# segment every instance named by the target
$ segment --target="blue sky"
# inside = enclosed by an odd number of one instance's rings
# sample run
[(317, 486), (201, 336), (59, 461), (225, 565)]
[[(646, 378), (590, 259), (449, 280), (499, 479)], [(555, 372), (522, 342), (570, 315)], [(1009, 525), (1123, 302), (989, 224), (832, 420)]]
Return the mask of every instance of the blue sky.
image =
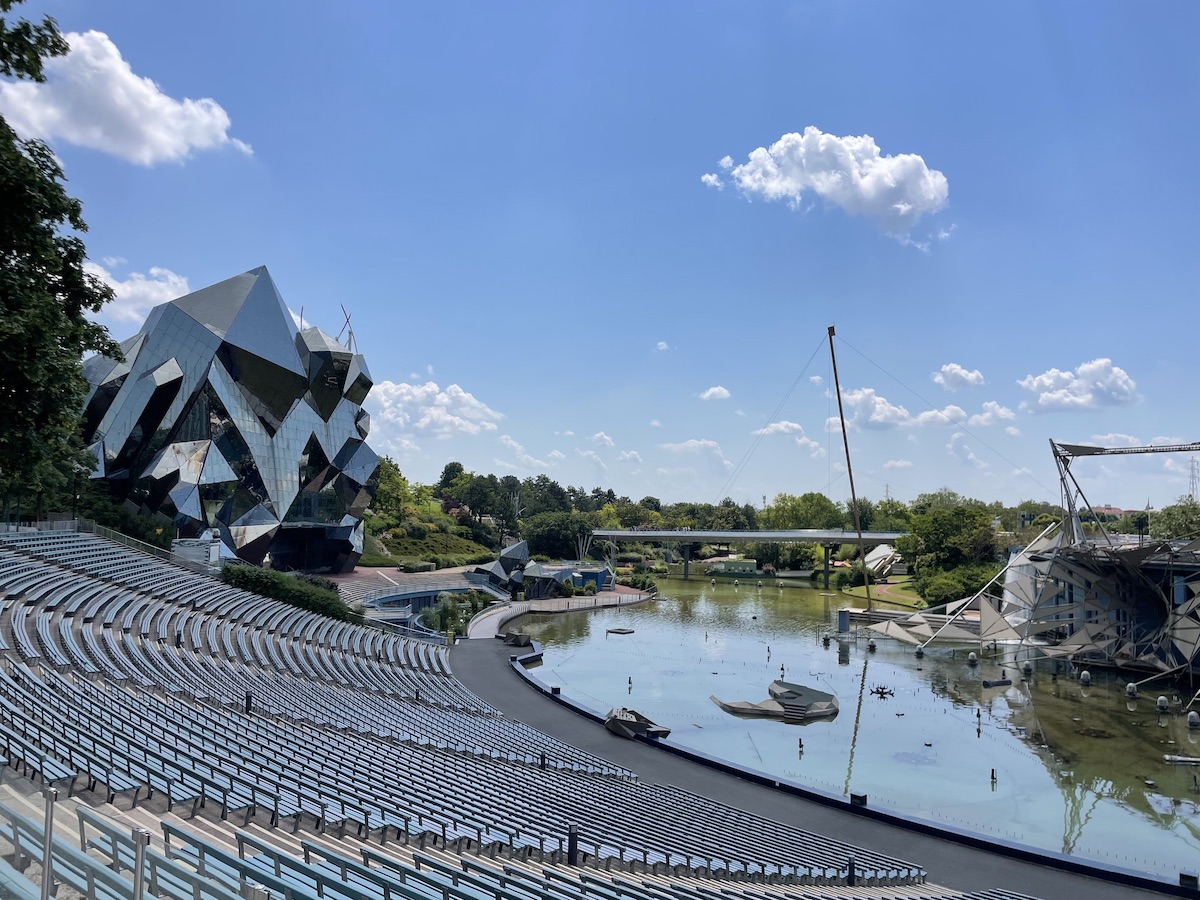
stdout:
[[(75, 49), (42, 87), (0, 83), (0, 110), (21, 133), (50, 141), (84, 205), (94, 270), (115, 285), (120, 300), (102, 316), (118, 339), (134, 333), (149, 306), (265, 263), (291, 308), (336, 335), (344, 304), (374, 377), (372, 444), (416, 481), (433, 482), (450, 459), (480, 473), (535, 475), (639, 498), (760, 503), (780, 491), (848, 496), (825, 336), (833, 323), (858, 493), (906, 500), (943, 486), (986, 500), (1058, 499), (1048, 440), (1125, 445), (1198, 440), (1194, 356), (1200, 259), (1198, 143), (1200, 7), (1193, 3), (707, 3), (175, 4), (66, 0), (18, 6), (17, 15), (53, 14)], [(1080, 461), (1075, 470), (1093, 504), (1162, 507), (1188, 490), (1189, 456), (1153, 455)]]

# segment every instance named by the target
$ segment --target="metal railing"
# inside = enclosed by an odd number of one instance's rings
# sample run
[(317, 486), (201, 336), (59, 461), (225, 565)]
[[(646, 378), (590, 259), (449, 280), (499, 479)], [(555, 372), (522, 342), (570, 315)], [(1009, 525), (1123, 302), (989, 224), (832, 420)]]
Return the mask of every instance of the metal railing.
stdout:
[(97, 536), (195, 572), (206, 575), (212, 575), (223, 567), (224, 560), (220, 559), (215, 567), (184, 558), (164, 549), (121, 533), (86, 519), (79, 519), (77, 531), (84, 533), (91, 533)]

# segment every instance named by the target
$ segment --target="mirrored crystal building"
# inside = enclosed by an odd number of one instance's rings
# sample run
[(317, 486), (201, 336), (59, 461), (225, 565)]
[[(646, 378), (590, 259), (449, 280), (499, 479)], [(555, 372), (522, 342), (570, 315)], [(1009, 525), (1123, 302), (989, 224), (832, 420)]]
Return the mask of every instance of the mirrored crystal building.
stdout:
[(94, 477), (105, 479), (113, 493), (141, 514), (169, 517), (184, 538), (212, 529), (237, 556), (258, 564), (269, 555), (274, 568), (341, 571), (352, 568), (362, 551), (363, 516), (378, 483), (378, 457), (365, 442), (371, 421), (361, 405), (373, 385), (363, 357), (315, 327), (299, 330), (264, 266), (153, 308), (140, 332), (121, 344), (125, 362), (97, 356), (84, 362), (91, 388), (84, 412), (84, 436), (99, 461)]

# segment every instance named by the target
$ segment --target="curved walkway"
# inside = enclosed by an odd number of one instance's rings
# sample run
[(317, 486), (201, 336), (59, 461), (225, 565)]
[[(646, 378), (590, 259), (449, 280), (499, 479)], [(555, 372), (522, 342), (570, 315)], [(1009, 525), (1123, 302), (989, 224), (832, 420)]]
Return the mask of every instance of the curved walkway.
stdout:
[[(568, 743), (631, 769), (644, 781), (674, 785), (778, 821), (909, 860), (928, 869), (930, 882), (968, 892), (1001, 887), (1049, 900), (1078, 897), (1093, 900), (1127, 900), (1163, 897), (1162, 893), (1101, 880), (1002, 856), (859, 816), (843, 810), (767, 788), (709, 768), (647, 745), (617, 738), (592, 721), (541, 695), (510, 668), (509, 658), (512, 648), (491, 637), (460, 642), (450, 653), (454, 675), (471, 690), (509, 716)], [(1191, 868), (1191, 861), (1180, 860), (1180, 868)]]
[(570, 598), (550, 598), (493, 605), (475, 616), (468, 625), (466, 639), (493, 638), (505, 622), (527, 613), (560, 613), (638, 604), (650, 600), (652, 595), (622, 586), (617, 586), (614, 590), (601, 592), (592, 596), (578, 596)]

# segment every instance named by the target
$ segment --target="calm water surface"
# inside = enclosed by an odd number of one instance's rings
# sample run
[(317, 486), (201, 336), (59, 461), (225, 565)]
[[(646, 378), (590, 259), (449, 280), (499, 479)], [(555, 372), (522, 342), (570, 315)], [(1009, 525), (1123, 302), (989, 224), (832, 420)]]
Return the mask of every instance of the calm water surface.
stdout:
[[(1067, 675), (1052, 679), (1052, 663), (1040, 660), (1030, 682), (1019, 681), (1020, 658), (1001, 647), (972, 670), (965, 659), (978, 645), (933, 645), (919, 661), (910, 646), (880, 636), (875, 653), (868, 653), (866, 637), (839, 640), (832, 625), (842, 600), (807, 587), (710, 585), (702, 580), (663, 582), (662, 599), (635, 607), (524, 617), (519, 626), (545, 647), (538, 677), (600, 713), (624, 704), (673, 729), (669, 740), (751, 768), (838, 794), (866, 793), (870, 804), (1003, 838), (1176, 879), (1179, 872), (1200, 867), (1200, 817), (1194, 767), (1165, 765), (1163, 753), (1200, 757), (1200, 736), (1179, 717), (1158, 717), (1154, 700), (1166, 687), (1147, 687), (1130, 709), (1121, 677), (1096, 670), (1088, 690)], [(836, 719), (801, 725), (735, 717), (720, 710), (710, 699), (759, 701), (768, 698), (767, 686), (782, 673), (786, 679), (835, 693), (842, 709)], [(1007, 688), (984, 688), (980, 682), (1006, 674), (1017, 683)], [(632, 628), (633, 635), (607, 634), (611, 628)], [(891, 696), (879, 697), (872, 688), (889, 689)], [(828, 649), (820, 639), (832, 633)]]

